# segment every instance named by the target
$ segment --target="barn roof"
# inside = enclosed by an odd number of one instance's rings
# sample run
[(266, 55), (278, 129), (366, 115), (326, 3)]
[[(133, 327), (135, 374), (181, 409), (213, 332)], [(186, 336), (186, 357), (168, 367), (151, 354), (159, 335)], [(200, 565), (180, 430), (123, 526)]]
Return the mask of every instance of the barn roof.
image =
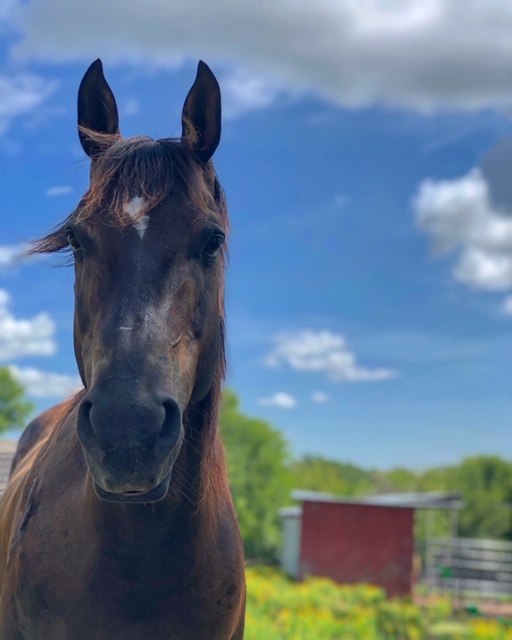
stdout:
[(11, 465), (17, 446), (17, 440), (0, 440), (0, 494), (4, 492), (8, 479)]
[[(312, 491), (300, 490), (292, 491), (292, 498), (304, 502), (325, 502), (339, 504), (345, 504), (375, 506), (379, 506), (395, 508), (428, 509), (460, 510), (464, 508), (464, 505), (461, 494), (457, 492), (432, 492), (410, 493), (390, 493), (356, 498)], [(283, 515), (293, 515), (291, 513)]]

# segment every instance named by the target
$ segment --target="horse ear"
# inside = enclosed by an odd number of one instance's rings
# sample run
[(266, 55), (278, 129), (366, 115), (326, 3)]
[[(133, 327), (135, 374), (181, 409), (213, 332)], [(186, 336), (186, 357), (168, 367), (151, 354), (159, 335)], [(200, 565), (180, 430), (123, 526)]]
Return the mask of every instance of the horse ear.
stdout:
[[(113, 94), (104, 76), (101, 60), (98, 59), (90, 65), (81, 82), (78, 94), (78, 126), (100, 133), (109, 134), (119, 134), (118, 113), (116, 102)], [(82, 147), (90, 158), (101, 149), (79, 129), (79, 136)]]
[(196, 78), (186, 98), (182, 113), (182, 141), (188, 148), (190, 152), (198, 158), (201, 162), (206, 163), (213, 155), (220, 141), (221, 129), (221, 97), (219, 85), (215, 76), (208, 66), (201, 60), (198, 65)]

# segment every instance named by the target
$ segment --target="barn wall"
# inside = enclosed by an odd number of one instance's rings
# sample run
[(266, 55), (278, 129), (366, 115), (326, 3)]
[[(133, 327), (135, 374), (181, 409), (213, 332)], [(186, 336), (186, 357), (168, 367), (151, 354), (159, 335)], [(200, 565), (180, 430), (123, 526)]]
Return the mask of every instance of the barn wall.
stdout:
[(414, 547), (413, 528), (413, 509), (403, 508), (315, 502), (303, 502), (303, 510), (299, 578), (309, 575), (328, 576), (340, 583), (368, 583), (384, 587), (389, 596), (409, 595), (411, 591), (412, 560)]

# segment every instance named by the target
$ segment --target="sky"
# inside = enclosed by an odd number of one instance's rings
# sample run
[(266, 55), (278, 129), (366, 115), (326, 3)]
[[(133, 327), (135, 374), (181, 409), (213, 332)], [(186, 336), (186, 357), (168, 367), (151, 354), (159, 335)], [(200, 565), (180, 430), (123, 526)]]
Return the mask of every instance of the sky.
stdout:
[(81, 78), (91, 62), (100, 56), (118, 104), (122, 135), (179, 136), (181, 109), (200, 58), (209, 64), (219, 80), (223, 98), (223, 134), (213, 161), (228, 197), (231, 224), (230, 265), (227, 280), (228, 384), (239, 395), (242, 410), (283, 430), (294, 456), (318, 455), (371, 468), (387, 469), (397, 465), (417, 469), (456, 463), (469, 455), (494, 454), (512, 460), (512, 46), (512, 4), (507, 0), (331, 0), (229, 1), (169, 0), (71, 3), (64, 0), (1, 0), (0, 13), (0, 365), (9, 365), (40, 411), (62, 400), (80, 384), (72, 347), (73, 271), (57, 258), (24, 259), (26, 243), (48, 232), (72, 211), (88, 186), (88, 161), (79, 144), (76, 128), (76, 95)]

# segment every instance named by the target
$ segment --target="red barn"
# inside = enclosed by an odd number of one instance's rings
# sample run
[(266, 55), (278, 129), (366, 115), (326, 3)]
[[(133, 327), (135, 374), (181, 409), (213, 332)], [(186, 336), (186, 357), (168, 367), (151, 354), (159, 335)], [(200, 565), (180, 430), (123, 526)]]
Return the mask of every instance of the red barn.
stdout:
[(291, 507), (280, 511), (284, 532), (282, 559), (282, 569), (301, 580), (308, 575), (329, 577), (341, 584), (367, 583), (383, 587), (389, 596), (411, 595), (413, 586), (414, 514), (415, 509), (448, 509), (453, 512), (463, 507), (459, 494), (426, 493), (422, 494), (393, 494), (374, 496), (359, 501), (313, 492), (297, 491), (292, 496), (302, 502), (302, 507)]

